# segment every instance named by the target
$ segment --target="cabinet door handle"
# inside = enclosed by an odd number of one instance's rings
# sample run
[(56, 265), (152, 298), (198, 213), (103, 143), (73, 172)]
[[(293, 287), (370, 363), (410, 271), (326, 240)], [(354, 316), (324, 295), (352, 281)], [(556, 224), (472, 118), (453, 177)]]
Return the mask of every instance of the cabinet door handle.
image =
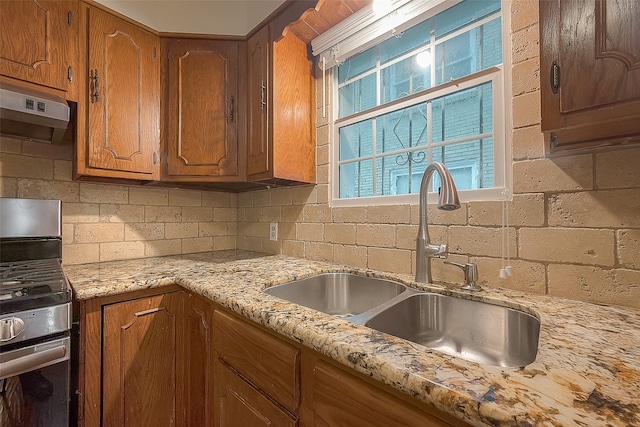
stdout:
[(550, 75), (550, 79), (551, 89), (553, 94), (557, 94), (560, 84), (560, 68), (559, 64), (555, 61), (554, 61), (551, 66)]
[(90, 78), (93, 82), (91, 86), (92, 86), (92, 93), (90, 97), (93, 103), (94, 102), (98, 102), (99, 100), (99, 85), (98, 74), (98, 70), (97, 68), (92, 71), (90, 71)]
[(68, 72), (67, 77), (69, 82), (72, 82), (73, 80), (73, 71), (72, 66), (68, 66)]
[(233, 94), (231, 94), (230, 97), (230, 111), (229, 118), (231, 122), (235, 121), (234, 120), (235, 99)]
[(154, 152), (153, 151), (152, 160), (154, 166), (157, 165), (157, 154), (158, 153)]
[(264, 108), (266, 105), (266, 99), (265, 101), (266, 93), (265, 95), (266, 90), (266, 86), (264, 85), (264, 81), (261, 81), (261, 109), (265, 109)]

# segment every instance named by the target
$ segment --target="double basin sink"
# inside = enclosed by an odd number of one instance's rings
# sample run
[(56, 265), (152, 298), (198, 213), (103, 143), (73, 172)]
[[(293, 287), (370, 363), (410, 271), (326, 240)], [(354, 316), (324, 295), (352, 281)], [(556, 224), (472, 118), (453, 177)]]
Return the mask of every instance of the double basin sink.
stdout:
[(273, 296), (363, 325), (372, 329), (420, 344), (428, 348), (478, 363), (507, 367), (521, 367), (533, 362), (537, 354), (540, 325), (539, 319), (522, 311), (496, 304), (421, 291), (390, 280), (347, 273), (326, 273), (266, 288), (264, 292)]

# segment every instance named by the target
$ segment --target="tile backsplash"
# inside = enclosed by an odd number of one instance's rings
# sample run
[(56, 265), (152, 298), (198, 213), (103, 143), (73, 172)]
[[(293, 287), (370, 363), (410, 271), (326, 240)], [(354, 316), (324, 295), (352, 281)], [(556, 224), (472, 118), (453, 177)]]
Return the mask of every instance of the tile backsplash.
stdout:
[(231, 193), (194, 191), (148, 187), (101, 184), (72, 181), (71, 147), (43, 144), (6, 137), (0, 137), (0, 194), (4, 197), (62, 199), (63, 261), (66, 265), (74, 264), (198, 252), (236, 248), (237, 222), (236, 195)]

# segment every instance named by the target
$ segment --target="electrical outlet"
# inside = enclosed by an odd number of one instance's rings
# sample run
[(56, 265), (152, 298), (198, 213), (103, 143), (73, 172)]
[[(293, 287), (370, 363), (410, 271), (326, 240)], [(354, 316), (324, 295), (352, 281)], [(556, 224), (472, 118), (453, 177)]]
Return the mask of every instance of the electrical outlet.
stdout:
[(270, 240), (275, 241), (278, 239), (278, 223), (272, 222), (274, 223), (270, 223), (269, 234), (269, 236)]

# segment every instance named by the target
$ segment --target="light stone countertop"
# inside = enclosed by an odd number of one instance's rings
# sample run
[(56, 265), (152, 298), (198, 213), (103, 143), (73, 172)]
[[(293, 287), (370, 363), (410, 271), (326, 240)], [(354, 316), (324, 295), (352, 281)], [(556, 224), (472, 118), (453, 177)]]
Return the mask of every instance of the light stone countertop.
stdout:
[(508, 290), (486, 288), (472, 297), (522, 309), (538, 316), (542, 323), (537, 360), (524, 368), (505, 368), (478, 364), (431, 350), (417, 344), (383, 334), (353, 323), (264, 294), (261, 290), (266, 287), (323, 272), (346, 271), (397, 280), (411, 286), (442, 293), (469, 296), (440, 286), (418, 286), (409, 275), (393, 274), (283, 256), (231, 250), (217, 252), (68, 266), (63, 267), (79, 300), (175, 284), (208, 298), (295, 341), (474, 425), (513, 426), (640, 426), (640, 309), (599, 305)]

